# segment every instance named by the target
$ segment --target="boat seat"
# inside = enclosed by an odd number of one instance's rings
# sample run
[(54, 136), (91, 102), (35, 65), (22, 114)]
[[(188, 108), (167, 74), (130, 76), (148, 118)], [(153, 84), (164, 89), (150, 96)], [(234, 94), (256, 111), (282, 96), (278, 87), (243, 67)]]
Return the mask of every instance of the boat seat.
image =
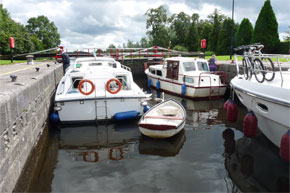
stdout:
[(148, 115), (143, 118), (159, 119), (163, 119), (174, 120), (183, 120), (183, 118), (181, 117), (165, 116), (152, 116)]
[(177, 107), (171, 106), (163, 106), (165, 107), (161, 107), (159, 110), (162, 115), (167, 116), (173, 116), (178, 114), (179, 110)]

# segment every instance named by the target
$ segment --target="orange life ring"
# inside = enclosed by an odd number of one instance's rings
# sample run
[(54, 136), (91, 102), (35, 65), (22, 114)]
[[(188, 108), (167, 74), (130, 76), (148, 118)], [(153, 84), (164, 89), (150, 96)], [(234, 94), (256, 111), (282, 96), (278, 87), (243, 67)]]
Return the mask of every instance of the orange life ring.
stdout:
[[(123, 153), (123, 149), (121, 148), (111, 148), (110, 150), (109, 159), (112, 160), (122, 160), (124, 157)], [(113, 150), (119, 150), (120, 156), (120, 158), (117, 158), (113, 157)]]
[[(80, 81), (78, 87), (79, 91), (84, 95), (89, 95), (94, 91), (95, 87), (92, 81), (85, 79), (84, 79)], [(89, 92), (85, 92), (82, 90), (82, 86), (85, 82), (89, 82), (87, 83), (91, 84), (92, 88)]]
[[(122, 85), (122, 84), (118, 79), (114, 78), (110, 79), (106, 84), (106, 88), (109, 93), (114, 94), (118, 93), (121, 89)], [(111, 90), (110, 87), (110, 83), (112, 82), (115, 81), (118, 85), (119, 86), (117, 90), (115, 91)]]

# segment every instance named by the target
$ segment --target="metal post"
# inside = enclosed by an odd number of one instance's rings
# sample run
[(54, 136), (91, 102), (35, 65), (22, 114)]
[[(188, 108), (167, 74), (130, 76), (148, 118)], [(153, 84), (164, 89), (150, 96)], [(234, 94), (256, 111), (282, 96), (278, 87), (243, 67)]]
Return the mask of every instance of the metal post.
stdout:
[(11, 59), (11, 63), (13, 63), (13, 59), (12, 48), (10, 46), (10, 53)]
[(230, 55), (230, 59), (232, 60), (233, 49), (234, 41), (234, 0), (232, 2), (232, 27), (231, 36), (231, 40)]

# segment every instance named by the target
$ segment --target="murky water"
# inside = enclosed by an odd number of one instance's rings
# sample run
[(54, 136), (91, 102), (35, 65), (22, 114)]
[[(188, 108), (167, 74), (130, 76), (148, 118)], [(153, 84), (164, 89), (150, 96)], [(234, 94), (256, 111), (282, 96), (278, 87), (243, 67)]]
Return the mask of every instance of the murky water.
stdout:
[[(246, 192), (250, 191), (259, 192), (272, 192), (289, 191), (289, 165), (281, 160), (279, 156), (279, 149), (269, 142), (261, 133), (254, 139), (245, 138), (241, 132), (243, 118), (246, 114), (246, 110), (240, 106), (239, 111), (239, 120), (235, 123), (230, 123), (225, 120), (226, 115), (223, 109), (224, 99), (208, 101), (193, 101), (165, 94), (165, 98), (171, 97), (180, 101), (187, 108), (187, 117), (184, 131), (169, 139), (152, 139), (141, 135), (137, 125), (137, 121), (133, 121), (106, 125), (92, 125), (68, 127), (63, 127), (52, 142), (53, 148), (57, 143), (56, 154), (49, 153), (47, 159), (56, 160), (55, 168), (49, 167), (42, 170), (38, 181), (44, 180), (42, 176), (53, 175), (52, 181), (45, 181), (51, 188), (43, 189), (35, 184), (30, 191), (73, 192)], [(153, 98), (150, 102), (151, 105), (156, 104), (154, 91)]]

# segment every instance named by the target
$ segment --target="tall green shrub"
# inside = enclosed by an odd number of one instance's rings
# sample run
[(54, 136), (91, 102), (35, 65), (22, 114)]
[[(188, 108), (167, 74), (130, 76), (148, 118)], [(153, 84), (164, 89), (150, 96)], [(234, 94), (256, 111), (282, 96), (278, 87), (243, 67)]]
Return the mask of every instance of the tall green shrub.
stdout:
[(247, 45), (251, 43), (251, 40), (253, 31), (253, 27), (249, 20), (250, 19), (244, 18), (241, 23), (235, 35), (235, 45), (236, 47), (242, 45)]
[(259, 14), (257, 21), (256, 21), (252, 39), (252, 43), (260, 43), (264, 44), (265, 48), (264, 46), (263, 52), (268, 53), (277, 53), (279, 48), (279, 42), (280, 42), (279, 38), (278, 29), (278, 25), (275, 14), (273, 10), (271, 5), (270, 0), (266, 0)]

